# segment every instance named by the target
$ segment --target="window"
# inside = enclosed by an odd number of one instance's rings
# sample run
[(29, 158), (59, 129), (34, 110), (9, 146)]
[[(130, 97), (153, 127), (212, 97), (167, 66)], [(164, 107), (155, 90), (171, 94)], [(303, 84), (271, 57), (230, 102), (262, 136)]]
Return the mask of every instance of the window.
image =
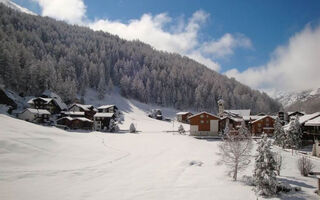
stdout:
[(261, 123), (258, 123), (258, 127), (261, 127)]
[(200, 120), (200, 123), (203, 124), (204, 122), (204, 120)]
[(203, 118), (204, 117), (203, 113), (201, 116), (200, 114), (200, 118)]
[(269, 118), (266, 118), (266, 122), (269, 122)]

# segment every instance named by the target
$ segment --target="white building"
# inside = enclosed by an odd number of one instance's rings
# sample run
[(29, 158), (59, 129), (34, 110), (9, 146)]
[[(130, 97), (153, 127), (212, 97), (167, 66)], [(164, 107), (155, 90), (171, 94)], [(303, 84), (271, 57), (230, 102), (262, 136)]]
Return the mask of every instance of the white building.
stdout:
[(42, 109), (38, 109), (28, 108), (18, 115), (18, 116), (20, 119), (32, 122), (40, 123), (44, 123), (49, 121), (49, 119), (50, 115), (51, 115), (49, 111)]

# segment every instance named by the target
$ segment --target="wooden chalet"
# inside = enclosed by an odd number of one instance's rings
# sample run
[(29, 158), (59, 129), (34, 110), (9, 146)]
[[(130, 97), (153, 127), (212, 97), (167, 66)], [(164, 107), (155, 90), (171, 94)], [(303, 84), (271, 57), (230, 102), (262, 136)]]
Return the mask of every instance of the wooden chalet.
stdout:
[(241, 125), (242, 120), (243, 122), (243, 118), (240, 118), (228, 117), (229, 116), (220, 118), (219, 123), (219, 132), (223, 132), (224, 131), (226, 127), (227, 121), (229, 121), (229, 129), (232, 130), (237, 130)]
[(85, 117), (89, 119), (93, 120), (93, 117), (98, 111), (94, 106), (90, 105), (77, 104), (73, 104), (73, 105), (69, 107), (69, 111), (76, 112), (83, 112)]
[(58, 118), (67, 117), (85, 117), (85, 112), (71, 111), (63, 111), (60, 113), (60, 117)]
[(113, 105), (105, 105), (101, 106), (97, 108), (99, 113), (116, 113), (118, 110), (117, 106)]
[(219, 127), (219, 117), (216, 116), (207, 112), (202, 112), (191, 116), (188, 118), (190, 122), (190, 135), (195, 136), (216, 136), (218, 135)]
[(288, 119), (289, 121), (293, 118), (297, 116), (300, 117), (304, 116), (306, 114), (304, 112), (296, 111), (294, 112), (288, 112)]
[(283, 126), (284, 125), (285, 125), (286, 122), (288, 122), (288, 113), (282, 110), (278, 112), (278, 117), (280, 120)]
[(317, 113), (302, 115), (304, 116), (299, 117), (299, 121), (303, 135), (302, 138), (305, 142), (308, 141), (312, 142), (312, 143), (317, 139), (319, 139), (320, 141), (320, 112), (315, 112)]
[(26, 108), (22, 113), (18, 114), (18, 118), (31, 122), (38, 123), (48, 123), (51, 113), (49, 111), (42, 109), (38, 109)]
[(303, 128), (302, 128), (305, 135), (306, 138), (307, 136), (311, 139), (316, 140), (320, 140), (320, 116), (318, 116), (304, 123)]
[(192, 114), (191, 112), (178, 112), (177, 114), (176, 112), (177, 121), (180, 122), (185, 123), (189, 123), (189, 119), (188, 118), (193, 115)]
[(315, 140), (314, 145), (313, 143), (312, 155), (315, 156), (320, 157), (320, 144), (319, 140)]
[(79, 129), (92, 130), (93, 126), (93, 121), (88, 119), (84, 117), (63, 117), (59, 119), (56, 122), (58, 126), (61, 126), (65, 128), (74, 129)]
[(52, 114), (56, 114), (60, 113), (63, 109), (53, 98), (49, 98), (37, 97), (38, 98), (34, 98), (28, 101), (28, 103), (31, 108), (38, 109), (43, 109), (47, 110)]
[(248, 122), (250, 123), (251, 134), (255, 136), (258, 135), (260, 135), (264, 133), (270, 136), (272, 136), (274, 131), (274, 126), (275, 118), (271, 116), (268, 115), (264, 116), (259, 116), (261, 117), (253, 121)]
[(116, 117), (114, 113), (99, 113), (101, 112), (94, 114), (94, 129), (98, 131), (107, 130), (109, 130), (110, 126), (108, 125), (110, 125), (110, 121), (111, 119), (115, 120)]

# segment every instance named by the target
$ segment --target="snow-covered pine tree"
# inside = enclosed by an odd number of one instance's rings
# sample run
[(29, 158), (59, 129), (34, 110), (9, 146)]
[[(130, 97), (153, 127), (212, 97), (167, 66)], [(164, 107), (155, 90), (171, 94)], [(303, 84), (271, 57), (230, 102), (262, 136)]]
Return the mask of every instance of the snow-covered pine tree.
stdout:
[(253, 177), (255, 182), (256, 187), (255, 189), (258, 195), (269, 196), (275, 195), (277, 192), (277, 185), (278, 183), (276, 178), (276, 174), (275, 172), (277, 164), (274, 158), (274, 155), (271, 150), (271, 142), (272, 141), (268, 140), (267, 135), (263, 135), (262, 139), (259, 141), (257, 151), (258, 154), (255, 160), (255, 165)]
[(104, 95), (106, 91), (106, 86), (105, 81), (103, 77), (101, 77), (98, 85), (98, 97), (100, 100), (104, 98)]
[(284, 148), (286, 143), (285, 144), (286, 137), (285, 132), (281, 123), (280, 119), (277, 117), (274, 124), (274, 144), (283, 148)]
[(247, 128), (245, 124), (245, 122), (243, 119), (241, 122), (241, 125), (238, 131), (238, 134), (242, 136), (243, 137), (249, 137), (249, 133)]
[(136, 133), (136, 128), (133, 123), (131, 123), (129, 128), (129, 132), (132, 133)]
[(285, 141), (288, 146), (293, 150), (293, 149), (297, 149), (301, 147), (302, 141), (302, 133), (300, 125), (299, 118), (297, 115), (296, 118), (289, 123), (289, 127), (287, 131), (286, 132), (286, 139)]
[(226, 124), (224, 129), (222, 133), (221, 134), (222, 137), (226, 137), (227, 135), (228, 133), (229, 135), (230, 130), (229, 125), (230, 127), (229, 122), (229, 118), (226, 119)]
[(178, 129), (178, 132), (181, 134), (185, 134), (185, 131), (183, 126), (181, 124)]

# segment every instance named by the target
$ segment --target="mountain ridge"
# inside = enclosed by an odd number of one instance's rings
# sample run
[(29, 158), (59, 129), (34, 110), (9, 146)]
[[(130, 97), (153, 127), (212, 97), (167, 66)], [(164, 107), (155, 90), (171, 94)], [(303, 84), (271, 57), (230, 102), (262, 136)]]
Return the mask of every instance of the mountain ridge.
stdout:
[(280, 92), (274, 96), (275, 99), (281, 103), (286, 110), (291, 111), (301, 110), (302, 111), (309, 112), (320, 111), (320, 88), (316, 89), (313, 89), (305, 90), (297, 92)]

